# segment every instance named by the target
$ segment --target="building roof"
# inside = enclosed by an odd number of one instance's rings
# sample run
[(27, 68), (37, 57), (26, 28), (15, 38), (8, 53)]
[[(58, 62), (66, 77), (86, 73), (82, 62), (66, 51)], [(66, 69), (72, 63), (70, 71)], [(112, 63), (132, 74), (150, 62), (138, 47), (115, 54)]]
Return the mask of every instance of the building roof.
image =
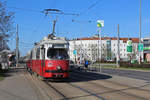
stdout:
[[(122, 42), (127, 42), (127, 40), (132, 40), (133, 43), (138, 43), (139, 42), (139, 38), (121, 38), (119, 39), (124, 41)], [(91, 37), (89, 38), (78, 38), (73, 40), (100, 40), (100, 38), (96, 37)], [(117, 38), (115, 37), (102, 37), (101, 40), (117, 40)]]

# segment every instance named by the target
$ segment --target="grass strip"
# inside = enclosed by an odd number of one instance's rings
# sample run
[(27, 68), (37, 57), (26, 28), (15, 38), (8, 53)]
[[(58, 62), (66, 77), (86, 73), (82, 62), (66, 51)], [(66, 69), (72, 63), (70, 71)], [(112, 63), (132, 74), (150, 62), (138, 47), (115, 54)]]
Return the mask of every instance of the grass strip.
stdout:
[(5, 74), (7, 71), (8, 70), (0, 70), (0, 81), (4, 80)]
[(0, 81), (4, 79), (4, 76), (0, 74)]
[[(127, 69), (131, 70), (129, 69), (134, 70), (139, 70), (150, 71), (150, 68), (137, 67), (126, 67), (120, 66), (122, 67), (117, 68), (117, 66), (113, 65), (111, 66), (103, 65), (102, 68), (108, 68), (121, 69)], [(92, 69), (92, 67), (95, 68), (95, 67), (98, 68), (101, 66), (90, 66)]]

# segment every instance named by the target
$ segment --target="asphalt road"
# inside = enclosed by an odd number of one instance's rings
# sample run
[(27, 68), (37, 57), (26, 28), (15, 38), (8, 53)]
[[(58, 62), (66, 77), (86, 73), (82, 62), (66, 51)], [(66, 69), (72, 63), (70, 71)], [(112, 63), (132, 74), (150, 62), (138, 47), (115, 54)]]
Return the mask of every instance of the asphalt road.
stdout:
[(143, 80), (150, 81), (150, 72), (142, 71), (126, 70), (118, 69), (102, 68), (102, 73), (105, 73), (115, 75), (127, 77), (137, 79)]
[[(90, 71), (97, 72), (108, 73), (106, 74), (121, 76), (131, 78), (143, 80), (150, 81), (150, 71), (140, 71), (134, 70), (120, 69), (107, 68), (103, 68), (103, 66), (101, 69), (97, 67), (91, 67), (89, 66), (88, 70)], [(80, 66), (81, 69), (83, 69), (83, 66)]]

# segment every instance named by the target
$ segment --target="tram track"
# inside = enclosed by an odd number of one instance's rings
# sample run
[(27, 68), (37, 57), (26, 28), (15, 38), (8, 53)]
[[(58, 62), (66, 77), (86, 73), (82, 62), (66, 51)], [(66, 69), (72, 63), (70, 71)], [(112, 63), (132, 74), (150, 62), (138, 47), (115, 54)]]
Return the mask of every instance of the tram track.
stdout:
[[(142, 89), (141, 87), (143, 87), (150, 86), (150, 84), (143, 85), (139, 86), (131, 86), (123, 84), (109, 80), (106, 79), (105, 82), (108, 82), (119, 86), (126, 87), (128, 89), (134, 89), (141, 90), (145, 91), (150, 92), (150, 90), (146, 89)], [(74, 74), (78, 73), (84, 75), (84, 77), (88, 76), (88, 79), (97, 80), (97, 77), (96, 79), (97, 75), (91, 76), (88, 75), (88, 74), (80, 72), (74, 72)], [(101, 79), (100, 81), (102, 81)]]
[(98, 95), (97, 94), (90, 91), (84, 88), (82, 88), (79, 86), (69, 83), (67, 83), (73, 87), (77, 88), (87, 93), (89, 93), (89, 94), (94, 96), (100, 99), (101, 100), (107, 100), (103, 97)]
[[(90, 81), (86, 82), (86, 84), (90, 84), (94, 85), (98, 88), (101, 87), (105, 89), (105, 90), (109, 90), (108, 91), (100, 93), (100, 94), (113, 93), (118, 93), (119, 91), (120, 95), (124, 94), (122, 95), (127, 94), (125, 95), (129, 96), (142, 100), (148, 100), (144, 97), (141, 97), (141, 96), (130, 93), (129, 94), (126, 90), (136, 89), (134, 88), (136, 87), (130, 87), (132, 88), (128, 87), (128, 89), (126, 85), (126, 88), (122, 89), (116, 89), (104, 86), (100, 84)], [(87, 78), (90, 80), (96, 80), (93, 78), (89, 78), (90, 77), (92, 76), (83, 76), (83, 72), (81, 76), (81, 72), (79, 77), (79, 75), (75, 75), (75, 74), (74, 72), (74, 77), (76, 77), (78, 79), (82, 77), (83, 78)], [(149, 90), (145, 90), (148, 94), (149, 92)], [(140, 89), (138, 90), (145, 91), (143, 90), (145, 89)], [(123, 86), (120, 84), (119, 84), (119, 85)], [(108, 82), (107, 79), (106, 81)], [(149, 100), (148, 96), (147, 97)]]
[[(91, 97), (96, 98), (92, 100), (106, 100), (106, 99), (96, 94), (89, 91), (88, 90), (73, 84), (69, 82), (62, 83), (66, 85), (71, 89), (68, 91), (66, 90), (68, 89), (64, 89), (64, 85), (60, 84), (62, 85), (56, 85), (56, 83), (52, 84), (54, 83), (48, 82), (44, 82), (53, 89), (64, 98), (60, 100), (75, 100), (81, 98), (87, 97)], [(65, 94), (70, 92), (74, 92), (72, 95), (66, 96)], [(85, 93), (81, 95), (79, 95), (78, 92), (82, 92), (81, 91)], [(60, 88), (63, 88), (63, 91), (60, 91)], [(76, 96), (73, 95), (77, 94), (76, 95)], [(76, 90), (77, 92), (74, 91)], [(79, 99), (82, 100), (84, 99)]]
[(51, 82), (45, 81), (46, 84), (55, 91), (61, 96), (62, 96), (63, 99), (60, 100), (71, 100), (68, 98), (61, 92), (53, 86), (49, 83)]

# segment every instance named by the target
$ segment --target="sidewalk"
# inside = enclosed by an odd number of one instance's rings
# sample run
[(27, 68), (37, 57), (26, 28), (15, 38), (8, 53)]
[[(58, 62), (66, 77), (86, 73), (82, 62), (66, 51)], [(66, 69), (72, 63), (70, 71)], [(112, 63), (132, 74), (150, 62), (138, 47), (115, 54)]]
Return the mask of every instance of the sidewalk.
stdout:
[(19, 72), (16, 70), (12, 71), (8, 72), (8, 73), (3, 81), (0, 81), (0, 100), (39, 100), (38, 94), (37, 94), (30, 81), (26, 79), (23, 73)]

